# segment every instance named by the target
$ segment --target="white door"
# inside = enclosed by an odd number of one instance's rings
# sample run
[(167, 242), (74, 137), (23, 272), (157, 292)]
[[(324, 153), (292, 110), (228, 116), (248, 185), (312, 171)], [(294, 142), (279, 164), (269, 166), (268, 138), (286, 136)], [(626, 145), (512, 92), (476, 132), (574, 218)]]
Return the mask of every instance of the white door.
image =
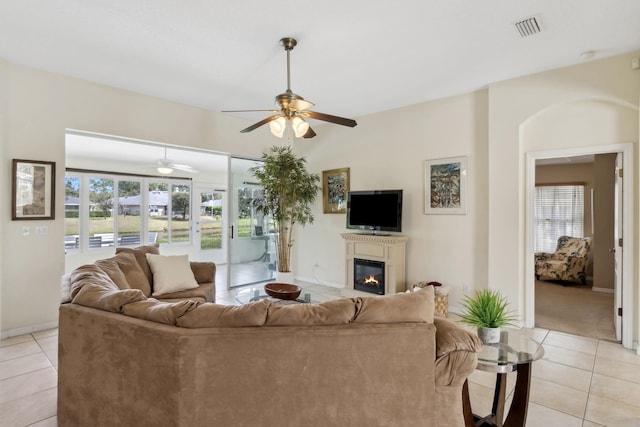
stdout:
[(623, 164), (623, 153), (618, 153), (616, 157), (615, 180), (615, 202), (614, 225), (614, 247), (610, 249), (614, 254), (615, 263), (614, 270), (614, 315), (614, 321), (616, 336), (616, 340), (620, 341), (622, 336), (622, 317), (625, 313), (622, 310), (623, 305), (622, 296), (622, 271), (623, 247), (621, 243), (622, 239), (623, 211), (623, 182), (622, 178)]
[(199, 261), (207, 261), (214, 262), (218, 265), (226, 263), (226, 222), (225, 213), (226, 191), (223, 189), (218, 189), (212, 186), (196, 184), (194, 190), (193, 214), (194, 220), (194, 244), (196, 248), (196, 256)]

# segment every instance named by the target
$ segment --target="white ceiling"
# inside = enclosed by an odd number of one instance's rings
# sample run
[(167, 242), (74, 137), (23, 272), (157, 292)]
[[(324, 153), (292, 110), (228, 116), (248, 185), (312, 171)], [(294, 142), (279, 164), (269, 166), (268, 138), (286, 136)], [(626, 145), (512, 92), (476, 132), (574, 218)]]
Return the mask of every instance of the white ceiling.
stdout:
[[(275, 95), (286, 90), (286, 55), (278, 40), (288, 35), (299, 40), (292, 54), (291, 90), (316, 104), (312, 110), (351, 118), (479, 89), (493, 82), (583, 62), (582, 52), (595, 51), (593, 60), (640, 49), (640, 0), (408, 0), (394, 1), (368, 0), (327, 0), (319, 1), (251, 0), (233, 1), (209, 0), (0, 0), (0, 56), (13, 62), (215, 111), (243, 109), (271, 109)], [(532, 16), (537, 18), (543, 31), (523, 39), (513, 24)], [(247, 120), (247, 124), (261, 119), (266, 113), (234, 114)], [(102, 158), (121, 152), (107, 149)], [(67, 155), (85, 155), (74, 151), (70, 144)], [(148, 161), (161, 157), (153, 151)]]

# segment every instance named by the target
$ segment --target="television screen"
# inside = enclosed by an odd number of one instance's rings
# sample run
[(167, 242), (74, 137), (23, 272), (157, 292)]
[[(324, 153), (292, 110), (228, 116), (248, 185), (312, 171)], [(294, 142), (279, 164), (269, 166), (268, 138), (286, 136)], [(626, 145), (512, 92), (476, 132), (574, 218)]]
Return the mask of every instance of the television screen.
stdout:
[(390, 231), (401, 232), (402, 208), (402, 190), (374, 190), (372, 191), (352, 191), (348, 193), (347, 208), (347, 228), (366, 230), (373, 232), (382, 231)]

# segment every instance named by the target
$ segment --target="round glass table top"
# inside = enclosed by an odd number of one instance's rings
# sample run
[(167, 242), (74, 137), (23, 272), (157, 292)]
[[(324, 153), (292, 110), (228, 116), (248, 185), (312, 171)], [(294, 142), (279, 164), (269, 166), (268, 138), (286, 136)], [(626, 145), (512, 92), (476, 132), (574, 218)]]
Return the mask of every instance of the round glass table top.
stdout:
[(541, 344), (519, 331), (502, 330), (501, 335), (500, 342), (492, 344), (484, 344), (482, 349), (478, 354), (478, 364), (477, 369), (494, 372), (510, 372), (516, 370), (518, 364), (530, 363), (544, 357), (544, 350)]

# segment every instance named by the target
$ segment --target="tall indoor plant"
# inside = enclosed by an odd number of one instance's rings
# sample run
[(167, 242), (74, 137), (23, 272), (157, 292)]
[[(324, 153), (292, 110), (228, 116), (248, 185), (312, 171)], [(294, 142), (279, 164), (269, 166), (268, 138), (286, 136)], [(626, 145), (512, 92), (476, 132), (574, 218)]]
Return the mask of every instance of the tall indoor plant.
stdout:
[(278, 272), (291, 272), (291, 250), (293, 243), (293, 227), (296, 223), (303, 226), (314, 221), (311, 207), (320, 188), (318, 184), (320, 179), (318, 174), (309, 173), (306, 168), (306, 159), (295, 154), (290, 146), (274, 146), (262, 155), (263, 164), (250, 168), (249, 172), (258, 180), (259, 184), (264, 190), (264, 198), (254, 200), (255, 205), (258, 211), (271, 216), (274, 222), (276, 237), (277, 266)]
[(475, 291), (473, 297), (466, 296), (463, 302), (463, 311), (461, 315), (460, 321), (469, 325), (477, 327), (478, 337), (485, 343), (494, 343), (499, 342), (500, 336), (500, 328), (504, 326), (511, 325), (515, 318), (508, 310), (508, 303), (505, 297), (500, 294), (497, 290), (484, 289)]

